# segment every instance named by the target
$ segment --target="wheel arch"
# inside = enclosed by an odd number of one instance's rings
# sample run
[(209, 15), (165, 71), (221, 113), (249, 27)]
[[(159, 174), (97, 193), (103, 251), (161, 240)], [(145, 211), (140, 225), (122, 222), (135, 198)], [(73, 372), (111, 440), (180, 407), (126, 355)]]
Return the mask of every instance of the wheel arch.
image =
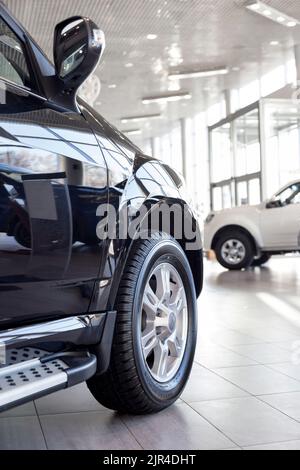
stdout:
[(224, 226), (217, 231), (214, 236), (212, 240), (211, 247), (212, 250), (215, 250), (217, 244), (221, 236), (225, 233), (229, 231), (236, 231), (240, 233), (242, 233), (248, 237), (251, 242), (255, 252), (257, 254), (259, 251), (257, 242), (255, 238), (249, 230), (237, 224), (231, 224)]
[[(189, 218), (193, 228), (193, 230), (196, 234), (195, 240), (196, 238), (195, 246), (191, 249), (191, 240), (188, 239), (186, 235), (186, 231), (183, 229), (182, 236), (177, 237), (174, 221), (171, 217), (169, 230), (165, 230), (165, 227), (157, 226), (151, 227), (151, 231), (163, 231), (174, 238), (178, 243), (180, 245), (186, 256), (190, 266), (194, 280), (194, 284), (197, 297), (199, 297), (203, 288), (203, 254), (202, 239), (198, 223), (193, 213), (189, 209), (189, 213), (185, 213), (185, 217), (182, 223), (182, 227), (184, 228)], [(182, 200), (165, 199), (159, 203), (152, 206), (149, 212), (153, 214), (155, 211), (159, 211), (161, 202), (165, 203), (171, 207), (177, 203), (183, 208), (186, 206), (186, 202)]]

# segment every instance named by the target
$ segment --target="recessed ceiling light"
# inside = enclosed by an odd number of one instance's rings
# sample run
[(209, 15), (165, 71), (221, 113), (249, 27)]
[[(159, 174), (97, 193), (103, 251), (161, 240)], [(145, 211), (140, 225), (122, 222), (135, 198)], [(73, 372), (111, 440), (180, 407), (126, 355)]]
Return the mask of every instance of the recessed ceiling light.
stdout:
[(142, 99), (143, 104), (155, 103), (173, 102), (190, 99), (192, 98), (191, 94), (188, 92), (183, 92), (181, 93), (171, 94), (171, 93), (164, 95), (160, 95), (156, 96), (146, 97)]
[(156, 119), (161, 118), (161, 114), (150, 114), (152, 115), (147, 115), (133, 116), (125, 117), (121, 118), (121, 122), (124, 123), (130, 122), (134, 122), (146, 120), (147, 121), (151, 119)]
[(126, 68), (130, 68), (133, 67), (133, 63), (126, 63), (125, 66)]
[(252, 3), (254, 4), (249, 4), (248, 8), (254, 11), (258, 10), (260, 9), (260, 5), (257, 3)]
[(124, 130), (123, 133), (129, 135), (141, 135), (142, 132), (141, 129), (133, 129), (131, 130)]
[(180, 79), (201, 78), (202, 78), (219, 75), (223, 75), (228, 74), (228, 68), (224, 67), (218, 67), (220, 68), (216, 68), (208, 70), (204, 70), (185, 72), (178, 72), (170, 73), (168, 77), (169, 79), (173, 80)]
[(296, 19), (287, 15), (281, 11), (278, 10), (270, 6), (259, 0), (248, 0), (245, 5), (246, 8), (271, 20), (287, 27), (296, 27), (300, 22)]
[(271, 41), (270, 44), (271, 46), (275, 46), (279, 45), (279, 41)]
[(148, 40), (153, 40), (157, 39), (158, 36), (155, 34), (148, 34), (147, 37)]
[(107, 88), (112, 89), (114, 89), (118, 86), (115, 84), (111, 84), (107, 86), (109, 87)]

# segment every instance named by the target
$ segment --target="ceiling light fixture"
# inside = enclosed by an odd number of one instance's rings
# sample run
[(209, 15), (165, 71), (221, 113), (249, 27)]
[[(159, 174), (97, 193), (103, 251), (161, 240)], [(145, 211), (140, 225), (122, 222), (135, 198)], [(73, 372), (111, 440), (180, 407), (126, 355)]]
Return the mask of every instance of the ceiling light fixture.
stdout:
[(300, 24), (298, 20), (289, 16), (282, 12), (270, 6), (259, 0), (249, 0), (245, 3), (245, 7), (249, 10), (266, 17), (271, 20), (287, 27), (294, 27)]
[(130, 130), (126, 130), (122, 132), (125, 134), (130, 135), (141, 135), (142, 132), (141, 129), (134, 129)]
[(126, 63), (125, 66), (126, 68), (130, 68), (133, 67), (133, 63)]
[(143, 104), (156, 103), (174, 102), (182, 100), (187, 100), (192, 98), (192, 95), (188, 92), (184, 92), (180, 93), (175, 93), (177, 94), (171, 93), (163, 95), (154, 96), (146, 97), (142, 99)]
[(157, 39), (158, 36), (155, 34), (148, 34), (147, 37), (148, 40), (153, 40)]
[(143, 120), (147, 121), (151, 119), (156, 119), (161, 118), (161, 114), (151, 114), (149, 115), (145, 115), (135, 116), (125, 117), (121, 118), (121, 122), (124, 123), (132, 122), (145, 121)]
[(111, 84), (107, 86), (109, 87), (107, 88), (112, 89), (114, 89), (118, 86), (115, 84)]
[(168, 78), (171, 80), (181, 79), (202, 78), (220, 75), (224, 75), (228, 74), (229, 71), (227, 67), (219, 67), (214, 69), (184, 72), (179, 72), (169, 73)]

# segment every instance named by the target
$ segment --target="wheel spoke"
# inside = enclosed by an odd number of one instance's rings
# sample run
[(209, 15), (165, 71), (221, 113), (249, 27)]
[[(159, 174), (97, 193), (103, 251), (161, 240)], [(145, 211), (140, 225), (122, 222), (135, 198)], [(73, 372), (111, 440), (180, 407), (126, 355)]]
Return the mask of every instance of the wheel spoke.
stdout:
[(164, 264), (162, 264), (158, 272), (156, 273), (157, 285), (157, 295), (161, 301), (165, 301), (168, 302), (170, 298), (170, 271), (168, 267)]
[(152, 351), (156, 346), (158, 342), (158, 338), (157, 338), (155, 329), (154, 327), (150, 327), (150, 328), (145, 330), (142, 335), (142, 339), (143, 353), (146, 360), (147, 358)]
[(155, 327), (160, 327), (167, 328), (168, 326), (168, 318), (166, 317), (156, 317), (155, 320), (154, 325), (155, 323)]
[(152, 289), (149, 284), (146, 287), (143, 300), (143, 309), (148, 317), (153, 320), (154, 320), (157, 313), (157, 309), (159, 304), (159, 300), (158, 298)]
[(180, 357), (182, 349), (182, 341), (177, 338), (176, 332), (169, 337), (167, 341), (171, 356), (176, 358), (179, 357)]
[[(183, 286), (177, 287), (176, 292), (173, 294), (171, 300), (173, 300), (173, 301), (170, 305), (170, 309), (176, 314), (179, 314), (182, 310), (182, 309), (185, 305), (184, 299), (185, 297), (185, 292)], [(174, 296), (174, 300), (173, 299)]]
[(154, 362), (152, 370), (154, 374), (155, 374), (160, 378), (164, 378), (167, 373), (167, 363), (169, 355), (169, 350), (167, 345), (162, 343), (160, 340), (157, 346), (154, 350)]

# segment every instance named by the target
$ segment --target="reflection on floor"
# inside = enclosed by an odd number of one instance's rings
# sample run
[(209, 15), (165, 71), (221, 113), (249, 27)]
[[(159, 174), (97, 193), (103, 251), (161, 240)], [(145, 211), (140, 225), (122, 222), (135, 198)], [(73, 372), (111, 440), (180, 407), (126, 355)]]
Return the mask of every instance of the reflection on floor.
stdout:
[(262, 270), (258, 268), (245, 272), (227, 272), (215, 263), (206, 263), (206, 279), (204, 292), (199, 303), (199, 338), (194, 368), (188, 385), (181, 398), (175, 406), (158, 415), (143, 417), (120, 416), (101, 407), (91, 396), (84, 385), (44, 398), (0, 415), (0, 449), (232, 449), (238, 448), (261, 449), (300, 449), (300, 258), (273, 258)]

